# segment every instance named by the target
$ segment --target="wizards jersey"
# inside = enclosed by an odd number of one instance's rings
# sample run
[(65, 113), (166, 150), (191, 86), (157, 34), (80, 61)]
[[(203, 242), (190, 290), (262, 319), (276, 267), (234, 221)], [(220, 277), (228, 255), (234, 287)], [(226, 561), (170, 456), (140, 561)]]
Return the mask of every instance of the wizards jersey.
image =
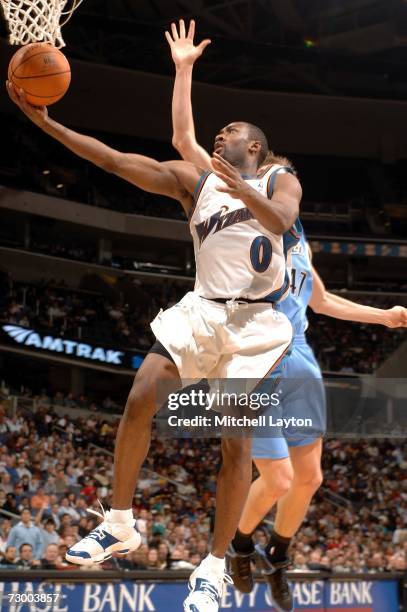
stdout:
[[(195, 291), (202, 297), (210, 299), (219, 298), (244, 298), (252, 300), (278, 301), (287, 291), (289, 280), (286, 271), (286, 257), (284, 236), (275, 234), (263, 227), (241, 200), (235, 199), (228, 194), (217, 190), (217, 186), (224, 186), (224, 182), (211, 172), (202, 176), (197, 189), (196, 202), (190, 217), (190, 226), (194, 244), (196, 267)], [(252, 187), (267, 198), (269, 194), (269, 184), (274, 182), (277, 173), (290, 171), (281, 165), (272, 165), (261, 178), (245, 179)]]

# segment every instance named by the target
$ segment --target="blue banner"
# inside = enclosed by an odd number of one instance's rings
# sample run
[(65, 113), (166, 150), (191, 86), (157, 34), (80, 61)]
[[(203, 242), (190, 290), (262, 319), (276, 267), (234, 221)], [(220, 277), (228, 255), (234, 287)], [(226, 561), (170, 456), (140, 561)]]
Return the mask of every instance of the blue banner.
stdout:
[[(74, 584), (56, 583), (49, 584), (16, 580), (14, 573), (12, 581), (0, 583), (0, 610), (6, 612), (167, 612), (182, 612), (184, 599), (188, 593), (186, 583), (124, 581), (117, 583), (96, 583)], [(300, 580), (292, 582), (296, 610), (310, 610), (314, 612), (324, 612), (330, 610), (338, 612), (398, 612), (398, 580), (369, 580), (367, 576), (366, 580)], [(223, 596), (221, 610), (248, 612), (268, 612), (273, 611), (265, 584), (257, 582), (251, 594), (241, 594), (228, 585)]]
[(407, 257), (407, 244), (357, 242), (339, 241), (331, 241), (315, 240), (311, 239), (310, 243), (313, 253), (346, 254), (346, 255), (363, 256), (390, 257)]

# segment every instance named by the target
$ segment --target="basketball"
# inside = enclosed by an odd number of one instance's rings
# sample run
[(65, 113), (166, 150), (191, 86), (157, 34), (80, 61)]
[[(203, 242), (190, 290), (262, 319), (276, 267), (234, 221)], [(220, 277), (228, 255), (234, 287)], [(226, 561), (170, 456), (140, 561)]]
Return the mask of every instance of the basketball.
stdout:
[(35, 106), (50, 105), (60, 100), (68, 89), (71, 77), (70, 65), (64, 54), (49, 43), (32, 43), (22, 47), (13, 55), (8, 68), (8, 78), (17, 89), (23, 89), (26, 95), (27, 102)]

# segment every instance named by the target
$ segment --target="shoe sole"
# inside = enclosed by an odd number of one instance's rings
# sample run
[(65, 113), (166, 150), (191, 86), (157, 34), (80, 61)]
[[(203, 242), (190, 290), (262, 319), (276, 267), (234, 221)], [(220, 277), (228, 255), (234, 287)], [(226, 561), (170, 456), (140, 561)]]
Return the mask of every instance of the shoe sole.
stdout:
[(71, 556), (68, 551), (65, 556), (65, 559), (71, 563), (84, 566), (87, 566), (101, 563), (111, 557), (113, 553), (126, 554), (139, 548), (141, 541), (141, 537), (139, 533), (137, 533), (129, 539), (122, 542), (118, 542), (108, 547), (104, 552), (89, 558)]

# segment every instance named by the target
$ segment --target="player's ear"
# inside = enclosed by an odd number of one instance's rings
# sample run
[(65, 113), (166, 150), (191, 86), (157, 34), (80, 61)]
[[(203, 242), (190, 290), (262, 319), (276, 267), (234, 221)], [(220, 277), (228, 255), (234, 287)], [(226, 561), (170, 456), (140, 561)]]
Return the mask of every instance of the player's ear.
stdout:
[(261, 145), (260, 141), (256, 141), (254, 140), (249, 143), (249, 153), (256, 155), (256, 154), (260, 153), (262, 145)]

